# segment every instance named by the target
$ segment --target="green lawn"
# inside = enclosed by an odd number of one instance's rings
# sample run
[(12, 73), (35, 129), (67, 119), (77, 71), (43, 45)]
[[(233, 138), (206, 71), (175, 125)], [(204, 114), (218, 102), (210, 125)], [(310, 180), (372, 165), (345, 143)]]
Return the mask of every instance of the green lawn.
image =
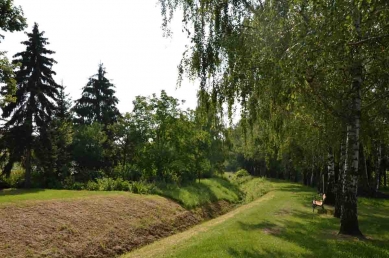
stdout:
[(0, 204), (7, 203), (12, 203), (35, 200), (36, 201), (43, 200), (64, 199), (68, 199), (84, 197), (102, 195), (107, 195), (130, 194), (125, 192), (114, 192), (92, 191), (86, 191), (64, 190), (37, 189), (31, 189), (27, 190), (23, 189), (6, 189), (0, 191)]
[(363, 257), (389, 257), (389, 200), (378, 200), (360, 199), (359, 204), (359, 214), (360, 228), (368, 240), (360, 240), (350, 237), (338, 236), (339, 220), (328, 214), (313, 214), (310, 204), (311, 199), (314, 193), (311, 189), (296, 184), (273, 181), (274, 190), (257, 200), (239, 208), (231, 214), (227, 214), (181, 233), (152, 244), (127, 255), (126, 257), (231, 257)]

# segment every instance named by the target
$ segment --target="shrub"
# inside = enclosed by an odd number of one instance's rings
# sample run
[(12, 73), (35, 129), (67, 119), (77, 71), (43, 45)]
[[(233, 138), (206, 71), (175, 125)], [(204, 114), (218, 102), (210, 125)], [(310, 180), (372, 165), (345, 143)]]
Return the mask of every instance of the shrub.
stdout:
[(23, 186), (24, 182), (24, 176), (25, 172), (24, 169), (17, 165), (16, 165), (14, 169), (13, 168), (9, 176), (10, 177), (3, 176), (2, 175), (0, 181), (3, 181), (4, 186), (13, 188), (17, 188)]
[(131, 186), (132, 186), (131, 192), (141, 194), (147, 194), (152, 193), (154, 189), (154, 185), (152, 184), (147, 183), (142, 181), (134, 181)]
[(250, 175), (247, 171), (248, 170), (242, 169), (238, 170), (235, 174), (235, 177), (238, 178), (247, 176), (251, 176)]
[(86, 183), (86, 188), (84, 189), (91, 191), (98, 191), (99, 189), (99, 184), (97, 182), (93, 181), (88, 181), (87, 185)]
[(63, 183), (63, 187), (64, 189), (73, 190), (82, 190), (86, 187), (85, 186), (84, 184), (80, 182), (76, 182), (74, 176), (70, 176), (66, 178), (65, 178)]

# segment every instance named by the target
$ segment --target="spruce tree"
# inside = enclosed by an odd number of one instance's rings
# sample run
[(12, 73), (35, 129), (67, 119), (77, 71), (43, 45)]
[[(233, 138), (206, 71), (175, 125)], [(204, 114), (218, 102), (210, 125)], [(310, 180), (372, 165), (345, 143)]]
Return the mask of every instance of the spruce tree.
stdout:
[(39, 31), (39, 26), (35, 22), (32, 33), (26, 33), (28, 37), (27, 41), (21, 42), (26, 46), (26, 50), (15, 55), (13, 62), (21, 64), (20, 69), (16, 71), (16, 84), (15, 102), (9, 103), (3, 107), (3, 112), (2, 117), (6, 119), (5, 128), (6, 134), (2, 141), (9, 141), (0, 145), (8, 147), (8, 152), (3, 152), (3, 155), (8, 155), (8, 162), (4, 169), (5, 174), (9, 174), (14, 162), (18, 161), (24, 156), (25, 174), (25, 186), (30, 188), (31, 182), (31, 155), (32, 151), (36, 145), (36, 140), (40, 141), (41, 137), (37, 137), (42, 131), (46, 131), (48, 124), (57, 108), (56, 104), (61, 86), (56, 83), (52, 77), (56, 73), (52, 70), (52, 66), (57, 62), (53, 59), (46, 56), (56, 53), (45, 48), (50, 43), (43, 37), (44, 33)]
[(38, 172), (40, 172), (41, 184), (47, 187), (53, 188), (61, 187), (61, 184), (66, 177), (70, 175), (71, 159), (71, 152), (70, 148), (73, 136), (73, 127), (71, 114), (70, 112), (71, 100), (65, 92), (63, 84), (61, 89), (60, 89), (57, 103), (58, 107), (55, 111), (52, 120), (48, 123), (46, 128), (42, 129), (39, 136), (39, 142), (37, 143), (37, 147), (34, 153), (37, 158), (37, 164)]
[(102, 124), (106, 129), (107, 126), (116, 122), (120, 114), (116, 106), (118, 103), (118, 99), (114, 95), (115, 93), (114, 86), (105, 76), (106, 72), (102, 63), (99, 64), (98, 73), (90, 77), (89, 81), (83, 89), (81, 98), (77, 100), (74, 109), (76, 116), (75, 122), (79, 124), (91, 124), (95, 122)]

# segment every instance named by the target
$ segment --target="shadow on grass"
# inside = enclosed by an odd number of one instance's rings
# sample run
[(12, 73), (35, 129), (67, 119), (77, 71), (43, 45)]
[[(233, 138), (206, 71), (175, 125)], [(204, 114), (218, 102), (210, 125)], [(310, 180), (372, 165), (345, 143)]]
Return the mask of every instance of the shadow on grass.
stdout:
[(232, 248), (228, 248), (227, 252), (228, 252), (230, 256), (235, 257), (249, 258), (266, 257), (285, 257), (285, 254), (281, 252), (274, 250), (268, 250), (265, 252), (258, 252), (257, 250), (253, 249), (249, 250), (239, 251), (236, 249)]
[(43, 189), (15, 189), (11, 188), (13, 189), (4, 189), (0, 190), (0, 197), (7, 196), (12, 196), (28, 194), (41, 192), (45, 190)]
[(167, 198), (177, 202), (186, 208), (191, 209), (200, 206), (205, 206), (212, 203), (216, 203), (217, 201), (224, 200), (230, 202), (239, 202), (244, 196), (242, 191), (235, 185), (229, 182), (228, 180), (220, 178), (214, 178), (206, 180), (202, 180), (199, 182), (195, 182), (180, 186), (175, 185), (171, 184), (163, 184), (157, 185), (156, 193)]
[(276, 224), (268, 221), (264, 221), (264, 222), (252, 224), (246, 223), (240, 221), (238, 222), (241, 229), (245, 231), (255, 231), (260, 230), (268, 234), (277, 234), (281, 232), (281, 228)]
[[(356, 257), (389, 257), (389, 249), (388, 245), (389, 241), (388, 235), (383, 236), (389, 229), (388, 217), (385, 218), (369, 215), (368, 219), (362, 219), (360, 225), (361, 229), (365, 234), (368, 239), (362, 240), (349, 236), (338, 235), (339, 227), (339, 220), (330, 216), (318, 216), (312, 218), (312, 214), (295, 210), (292, 214), (293, 221), (289, 218), (285, 219), (275, 219), (276, 224), (271, 222), (266, 222), (254, 225), (241, 225), (243, 230), (253, 230), (260, 229), (265, 230), (269, 227), (273, 233), (272, 236), (279, 238), (283, 240), (297, 245), (315, 254), (315, 257)], [(311, 257), (311, 254), (299, 254), (303, 257)], [(280, 226), (286, 230), (277, 231)], [(283, 256), (288, 255), (284, 252)], [(267, 253), (269, 250), (265, 250)]]

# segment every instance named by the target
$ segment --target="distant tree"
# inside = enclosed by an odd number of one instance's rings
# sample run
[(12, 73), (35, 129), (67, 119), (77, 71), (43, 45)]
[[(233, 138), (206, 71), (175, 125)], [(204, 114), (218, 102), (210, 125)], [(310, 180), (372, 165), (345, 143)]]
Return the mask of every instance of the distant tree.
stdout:
[(43, 37), (44, 33), (39, 31), (38, 25), (35, 22), (32, 33), (26, 33), (29, 39), (21, 43), (26, 45), (26, 51), (18, 53), (13, 57), (17, 58), (12, 63), (21, 63), (20, 69), (16, 71), (16, 79), (17, 85), (15, 96), (15, 102), (9, 103), (3, 107), (3, 112), (2, 117), (8, 120), (5, 124), (6, 136), (1, 140), (13, 139), (6, 147), (10, 150), (2, 155), (9, 155), (8, 159), (8, 163), (5, 167), (4, 171), (7, 175), (12, 168), (13, 162), (20, 160), (21, 156), (25, 157), (25, 186), (30, 188), (31, 182), (31, 156), (34, 146), (35, 136), (47, 129), (47, 126), (57, 108), (56, 104), (61, 86), (56, 83), (52, 76), (56, 74), (51, 68), (57, 62), (53, 59), (46, 56), (56, 53), (45, 48), (50, 43)]
[[(13, 32), (14, 31), (20, 31), (24, 29), (27, 25), (26, 20), (23, 16), (23, 12), (21, 7), (17, 7), (13, 6), (13, 0), (0, 0), (0, 30)], [(15, 99), (11, 97), (15, 92), (16, 82), (14, 78), (14, 72), (13, 72), (16, 67), (10, 63), (5, 55), (6, 52), (0, 52), (0, 85), (6, 84), (2, 88), (2, 92), (3, 98), (0, 102), (0, 105), (3, 105), (7, 102), (11, 102)], [(5, 37), (0, 34), (0, 41)]]
[(3, 97), (0, 101), (0, 106), (4, 106), (7, 102), (11, 102), (15, 100), (13, 97), (14, 93), (15, 95), (16, 86), (16, 82), (14, 72), (17, 66), (10, 63), (8, 59), (5, 55), (6, 52), (0, 52), (0, 85), (2, 85), (1, 89), (1, 93)]
[[(0, 0), (0, 29), (6, 31), (12, 32), (16, 31), (20, 31), (27, 27), (26, 20), (23, 16), (23, 11), (21, 7), (17, 7), (13, 5), (13, 0)], [(4, 36), (0, 34), (0, 39), (4, 39)]]
[(98, 73), (90, 77), (89, 81), (83, 89), (81, 98), (77, 100), (74, 108), (75, 116), (76, 114), (75, 122), (79, 124), (91, 124), (96, 122), (102, 124), (105, 128), (109, 125), (114, 123), (119, 119), (120, 114), (116, 106), (118, 103), (118, 99), (114, 95), (115, 93), (114, 86), (105, 76), (106, 72), (103, 64), (99, 64)]
[(107, 140), (107, 137), (105, 133), (101, 124), (97, 123), (94, 123), (90, 125), (79, 125), (75, 126), (74, 131), (72, 146), (72, 151), (73, 159), (76, 164), (76, 170), (75, 177), (77, 181), (86, 181), (95, 179), (100, 176), (100, 170), (106, 165), (104, 160), (105, 156), (105, 153), (107, 150), (104, 145)]

